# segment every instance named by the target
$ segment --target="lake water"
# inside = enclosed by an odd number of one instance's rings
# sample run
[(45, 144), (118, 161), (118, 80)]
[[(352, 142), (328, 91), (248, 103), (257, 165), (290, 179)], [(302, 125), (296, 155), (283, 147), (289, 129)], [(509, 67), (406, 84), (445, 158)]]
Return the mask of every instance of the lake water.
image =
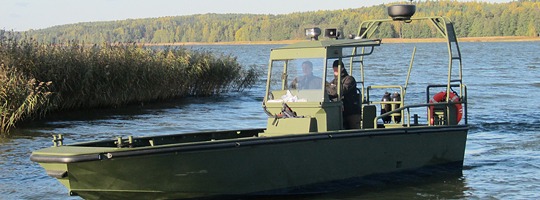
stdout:
[[(459, 175), (428, 177), (413, 180), (382, 183), (367, 187), (327, 194), (276, 198), (271, 199), (540, 199), (540, 105), (536, 102), (540, 97), (540, 42), (497, 42), (491, 43), (460, 43), (464, 68), (464, 80), (468, 87), (469, 113), (470, 130), (466, 149), (463, 173)], [(54, 179), (46, 175), (43, 169), (29, 160), (31, 151), (53, 145), (51, 134), (63, 134), (66, 138), (65, 143), (69, 143), (131, 135), (138, 136), (169, 134), (207, 130), (240, 129), (265, 127), (266, 117), (261, 107), (264, 90), (262, 84), (243, 92), (208, 98), (190, 98), (159, 103), (135, 105), (114, 109), (99, 109), (51, 115), (48, 119), (34, 122), (15, 130), (11, 138), (0, 139), (0, 199), (80, 199), (67, 196), (67, 189)], [(446, 79), (433, 69), (441, 69), (445, 73), (447, 58), (445, 46), (441, 43), (422, 43), (418, 44), (386, 44), (376, 49), (374, 55), (366, 58), (367, 76), (387, 77), (388, 82), (404, 85), (407, 68), (413, 47), (418, 47), (413, 72), (421, 74), (420, 78), (411, 78), (407, 98), (418, 95), (425, 99), (425, 88), (419, 86), (428, 83), (443, 83)], [(239, 62), (245, 66), (255, 65), (265, 71), (268, 62), (269, 50), (280, 45), (230, 45), (226, 46), (195, 46), (190, 48), (211, 50), (218, 53), (231, 54), (238, 57)]]

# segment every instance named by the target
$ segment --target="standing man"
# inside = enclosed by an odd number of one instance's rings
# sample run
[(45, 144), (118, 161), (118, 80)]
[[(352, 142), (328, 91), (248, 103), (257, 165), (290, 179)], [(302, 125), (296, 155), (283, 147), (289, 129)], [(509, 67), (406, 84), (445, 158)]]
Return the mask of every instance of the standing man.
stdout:
[[(331, 83), (327, 88), (329, 96), (333, 101), (337, 101), (338, 99), (337, 84), (338, 86), (338, 76), (340, 76), (341, 82), (341, 99), (343, 102), (343, 125), (345, 129), (356, 129), (360, 128), (361, 114), (361, 110), (360, 99), (357, 88), (356, 81), (353, 77), (348, 74), (344, 67), (343, 63), (336, 59), (333, 63), (334, 79)], [(341, 65), (341, 72), (339, 72), (339, 65)]]

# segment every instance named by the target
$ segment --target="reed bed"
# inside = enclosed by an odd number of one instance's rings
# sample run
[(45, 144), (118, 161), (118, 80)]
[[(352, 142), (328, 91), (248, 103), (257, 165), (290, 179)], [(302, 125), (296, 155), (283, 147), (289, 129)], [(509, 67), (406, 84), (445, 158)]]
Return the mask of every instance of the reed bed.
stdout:
[(245, 69), (237, 61), (235, 57), (224, 55), (218, 56), (206, 51), (194, 51), (183, 48), (147, 48), (133, 44), (107, 44), (87, 46), (74, 42), (62, 45), (48, 44), (41, 44), (29, 38), (17, 40), (5, 36), (0, 38), (0, 100), (1, 126), (0, 133), (6, 133), (18, 122), (54, 111), (100, 107), (113, 107), (138, 102), (145, 102), (190, 96), (205, 96), (214, 95), (233, 90), (243, 90), (252, 86), (261, 74), (254, 68)]

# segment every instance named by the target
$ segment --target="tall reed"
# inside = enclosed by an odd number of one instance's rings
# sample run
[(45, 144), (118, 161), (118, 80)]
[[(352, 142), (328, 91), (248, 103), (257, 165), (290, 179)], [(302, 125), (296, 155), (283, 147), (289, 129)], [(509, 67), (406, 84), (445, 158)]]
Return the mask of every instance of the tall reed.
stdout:
[(51, 93), (48, 88), (51, 84), (51, 82), (39, 82), (35, 79), (31, 79), (25, 76), (16, 69), (11, 69), (3, 64), (0, 64), (0, 133), (6, 132), (19, 121), (39, 115), (43, 115), (45, 111), (44, 107), (48, 104), (49, 97)]
[(62, 45), (46, 44), (41, 44), (31, 39), (25, 38), (17, 40), (6, 37), (0, 37), (0, 62), (2, 66), (0, 73), (0, 106), (2, 117), (2, 128), (0, 132), (6, 132), (19, 121), (31, 117), (42, 115), (47, 112), (82, 108), (105, 107), (113, 107), (134, 102), (143, 102), (174, 98), (194, 95), (199, 96), (213, 95), (232, 90), (242, 90), (252, 86), (258, 78), (259, 73), (255, 68), (245, 69), (237, 62), (235, 57), (223, 55), (216, 56), (210, 52), (193, 51), (185, 48), (175, 48), (154, 49), (138, 46), (134, 44), (107, 44), (87, 46), (74, 42)]

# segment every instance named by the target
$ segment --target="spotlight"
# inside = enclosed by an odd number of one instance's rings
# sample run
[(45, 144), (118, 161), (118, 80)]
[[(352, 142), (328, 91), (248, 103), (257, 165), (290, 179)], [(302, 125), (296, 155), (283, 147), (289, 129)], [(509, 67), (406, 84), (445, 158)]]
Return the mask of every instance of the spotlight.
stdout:
[(313, 40), (318, 40), (318, 35), (319, 37), (321, 33), (321, 29), (317, 27), (313, 27), (315, 28), (306, 28), (305, 31), (306, 36), (310, 37), (312, 41)]

